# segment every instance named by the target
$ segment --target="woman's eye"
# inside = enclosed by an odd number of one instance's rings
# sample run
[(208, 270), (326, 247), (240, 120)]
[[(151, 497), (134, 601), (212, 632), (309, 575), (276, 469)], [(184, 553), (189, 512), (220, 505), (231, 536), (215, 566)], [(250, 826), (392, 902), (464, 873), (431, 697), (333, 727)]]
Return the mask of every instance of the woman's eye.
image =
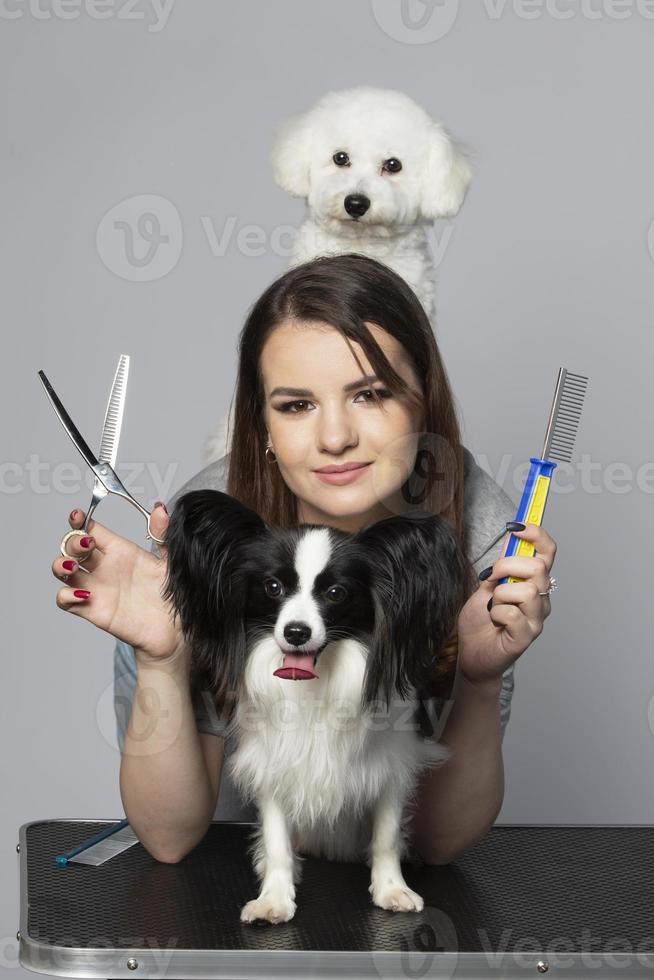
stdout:
[(264, 581), (264, 589), (268, 597), (273, 598), (277, 598), (281, 596), (283, 592), (283, 588), (280, 582), (272, 577)]
[(400, 160), (396, 158), (389, 158), (383, 162), (382, 167), (382, 171), (393, 173), (399, 172), (402, 168), (402, 164)]
[(375, 392), (384, 399), (389, 397), (393, 394), (387, 389), (383, 388), (376, 388), (374, 389), (367, 389), (361, 392), (357, 395), (357, 399), (361, 394), (370, 394), (371, 397), (364, 400), (371, 402), (375, 402), (376, 400), (373, 396), (372, 398), (373, 391)]
[(335, 585), (327, 590), (326, 595), (329, 600), (335, 603), (343, 601), (348, 595), (347, 591), (342, 585)]
[[(293, 414), (302, 414), (304, 409), (297, 407), (311, 404), (305, 400), (296, 400), (284, 403), (276, 407), (278, 411)], [(392, 397), (392, 393), (387, 388), (376, 388), (374, 389), (366, 389), (358, 393), (355, 398), (355, 402), (361, 395), (370, 395), (364, 401), (373, 403), (377, 400), (371, 395), (374, 390), (384, 399)]]
[(332, 158), (334, 163), (338, 166), (345, 166), (349, 165), (350, 161), (349, 155), (344, 151), (337, 151)]
[(294, 411), (294, 407), (300, 405), (304, 405), (308, 404), (306, 401), (298, 400), (297, 401), (289, 402), (284, 403), (278, 406), (278, 410), (282, 412), (286, 412), (292, 414), (299, 414), (300, 412)]

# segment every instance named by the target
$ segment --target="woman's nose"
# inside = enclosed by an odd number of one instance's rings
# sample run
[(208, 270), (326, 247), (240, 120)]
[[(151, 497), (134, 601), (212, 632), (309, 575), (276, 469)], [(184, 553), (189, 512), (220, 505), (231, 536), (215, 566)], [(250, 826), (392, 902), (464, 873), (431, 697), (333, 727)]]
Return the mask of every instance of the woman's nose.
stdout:
[(321, 447), (331, 452), (338, 452), (347, 446), (354, 445), (359, 441), (356, 429), (346, 412), (335, 410), (324, 415), (320, 422), (317, 439)]

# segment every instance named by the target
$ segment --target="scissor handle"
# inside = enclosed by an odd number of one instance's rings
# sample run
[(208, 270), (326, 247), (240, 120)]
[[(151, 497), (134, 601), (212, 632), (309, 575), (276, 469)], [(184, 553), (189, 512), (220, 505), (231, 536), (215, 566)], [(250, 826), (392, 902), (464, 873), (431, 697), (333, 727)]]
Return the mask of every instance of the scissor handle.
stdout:
[(94, 485), (92, 501), (85, 519), (84, 526), (86, 530), (88, 521), (98, 504), (108, 493), (116, 494), (129, 502), (138, 509), (141, 514), (146, 518), (147, 526), (147, 535), (158, 544), (165, 544), (164, 540), (158, 538), (153, 534), (150, 523), (151, 513), (136, 500), (126, 488), (109, 463), (105, 462), (99, 462), (92, 468), (97, 478)]
[(164, 544), (166, 540), (157, 538), (152, 532), (150, 524), (151, 512), (147, 518), (147, 531), (148, 537), (160, 545)]
[(107, 494), (109, 492), (104, 484), (97, 478), (94, 482), (92, 500), (87, 512), (82, 528), (86, 532), (88, 532), (88, 524), (98, 504)]
[[(60, 546), (60, 552), (64, 557), (75, 560), (80, 570), (90, 574), (90, 571), (83, 566), (83, 562), (90, 556), (78, 556), (69, 554), (66, 549), (67, 542), (73, 535), (83, 536), (89, 533), (88, 526), (88, 521), (99, 501), (106, 494), (96, 497), (94, 493), (94, 498), (86, 516), (83, 526), (79, 529), (73, 529), (66, 534), (62, 539)], [(151, 515), (137, 504), (140, 510), (143, 510), (147, 517), (147, 537), (161, 545), (165, 543), (165, 541), (156, 537), (152, 532), (150, 522)], [(132, 498), (126, 497), (136, 503)]]

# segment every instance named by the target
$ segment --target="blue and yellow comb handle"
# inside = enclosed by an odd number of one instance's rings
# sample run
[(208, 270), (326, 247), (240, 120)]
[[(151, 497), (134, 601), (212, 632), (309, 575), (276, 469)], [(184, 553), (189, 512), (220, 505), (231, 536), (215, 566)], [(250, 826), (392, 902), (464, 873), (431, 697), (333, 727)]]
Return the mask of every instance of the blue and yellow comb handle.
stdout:
[[(550, 487), (552, 473), (557, 464), (553, 461), (534, 457), (530, 457), (531, 467), (524, 487), (522, 496), (515, 519), (520, 522), (541, 525), (543, 515)], [(511, 533), (505, 556), (533, 556), (535, 549), (533, 543), (519, 538)], [(508, 582), (519, 582), (525, 580), (512, 576), (506, 576), (501, 579), (499, 585)]]

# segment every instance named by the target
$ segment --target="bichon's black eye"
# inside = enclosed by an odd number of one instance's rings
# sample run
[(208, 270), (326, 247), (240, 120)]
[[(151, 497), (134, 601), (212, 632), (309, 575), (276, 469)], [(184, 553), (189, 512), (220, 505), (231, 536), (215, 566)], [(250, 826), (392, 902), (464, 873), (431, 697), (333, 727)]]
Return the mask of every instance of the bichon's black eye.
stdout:
[(382, 169), (384, 171), (394, 173), (399, 172), (402, 168), (402, 164), (400, 160), (396, 158), (389, 158), (383, 162)]
[(333, 156), (333, 162), (338, 166), (348, 166), (350, 163), (350, 159), (348, 154), (344, 151), (337, 151)]
[(264, 581), (264, 589), (268, 597), (273, 598), (281, 597), (283, 593), (283, 587), (277, 579), (269, 578)]
[(327, 590), (326, 595), (329, 600), (335, 603), (343, 601), (348, 595), (347, 591), (342, 585), (334, 585)]

